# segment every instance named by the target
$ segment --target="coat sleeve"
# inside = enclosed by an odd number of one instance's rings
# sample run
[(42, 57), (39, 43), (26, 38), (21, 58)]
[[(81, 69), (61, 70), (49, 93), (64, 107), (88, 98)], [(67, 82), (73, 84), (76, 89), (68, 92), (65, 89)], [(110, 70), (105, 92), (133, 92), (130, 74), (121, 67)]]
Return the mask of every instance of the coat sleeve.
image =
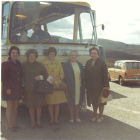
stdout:
[(63, 80), (64, 78), (64, 73), (63, 68), (61, 63), (59, 63), (59, 69), (60, 79)]
[(8, 63), (4, 62), (2, 64), (2, 80), (3, 88), (4, 86), (6, 90), (9, 89), (10, 89), (10, 85), (8, 81), (9, 81), (8, 76)]
[(87, 75), (88, 63), (88, 61), (87, 61), (85, 66), (84, 73), (84, 79), (85, 83), (84, 81), (85, 85), (85, 88), (87, 88), (87, 79), (88, 81)]
[(85, 99), (85, 70), (80, 62), (81, 75), (81, 102), (83, 103)]
[(45, 79), (48, 77), (48, 73), (44, 66), (41, 64), (40, 63), (41, 67), (40, 65), (41, 69), (41, 76), (42, 74)]
[(109, 88), (109, 83), (108, 72), (107, 67), (104, 61), (102, 64), (103, 80), (103, 87), (105, 88)]
[(64, 78), (63, 81), (66, 82), (66, 75), (67, 77), (66, 72), (65, 67), (66, 69), (65, 63), (67, 62), (63, 62), (61, 63), (62, 65), (63, 70), (64, 74)]
[(24, 63), (20, 66), (22, 66), (22, 87), (24, 87), (25, 79), (25, 63)]

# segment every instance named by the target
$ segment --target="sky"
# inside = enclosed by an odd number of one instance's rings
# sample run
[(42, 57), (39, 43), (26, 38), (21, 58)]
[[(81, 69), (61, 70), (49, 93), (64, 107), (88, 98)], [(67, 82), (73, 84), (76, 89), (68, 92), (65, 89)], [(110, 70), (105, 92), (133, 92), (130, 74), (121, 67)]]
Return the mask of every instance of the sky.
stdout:
[(89, 0), (94, 10), (95, 8), (96, 12), (96, 19), (97, 25), (99, 24), (103, 24), (105, 25), (105, 29), (103, 32), (99, 26), (97, 30), (98, 34), (98, 38), (101, 38), (113, 40), (123, 42), (129, 44), (136, 44), (140, 45), (140, 0)]
[[(100, 25), (97, 29), (98, 38), (102, 38), (111, 40), (123, 42), (129, 44), (136, 44), (140, 45), (140, 0), (69, 0), (72, 1), (86, 1), (90, 3), (94, 10), (95, 8), (96, 12), (96, 19), (97, 25), (103, 24), (105, 25), (105, 29), (106, 30), (102, 31)], [(67, 0), (60, 0), (63, 1), (69, 1)], [(57, 0), (51, 0), (53, 1), (59, 1)], [(29, 0), (24, 0), (27, 1)], [(38, 0), (33, 0), (36, 1)]]

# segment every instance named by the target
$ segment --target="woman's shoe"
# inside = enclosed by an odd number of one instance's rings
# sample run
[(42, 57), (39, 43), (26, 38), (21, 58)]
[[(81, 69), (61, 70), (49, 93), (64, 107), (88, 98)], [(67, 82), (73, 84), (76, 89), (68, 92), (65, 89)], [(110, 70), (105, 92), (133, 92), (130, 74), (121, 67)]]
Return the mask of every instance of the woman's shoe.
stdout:
[(13, 127), (8, 127), (8, 131), (13, 132), (18, 132), (16, 131), (18, 130)]
[(35, 129), (36, 125), (35, 124), (31, 124), (31, 128), (34, 129)]
[(58, 121), (56, 121), (55, 124), (58, 125), (61, 123)]
[(94, 117), (90, 120), (93, 122), (97, 121), (97, 117)]
[(49, 125), (53, 125), (54, 123), (55, 122), (51, 121), (50, 120)]
[(73, 119), (68, 121), (71, 123), (74, 123), (74, 120)]
[(81, 121), (79, 118), (75, 120), (77, 121), (76, 122), (80, 123)]
[(19, 129), (21, 129), (21, 127), (16, 125), (16, 126), (13, 127), (18, 130)]
[(99, 117), (97, 120), (98, 123), (99, 121), (99, 123), (103, 121), (103, 117)]
[(37, 124), (38, 129), (39, 128), (43, 128), (44, 127), (40, 124)]

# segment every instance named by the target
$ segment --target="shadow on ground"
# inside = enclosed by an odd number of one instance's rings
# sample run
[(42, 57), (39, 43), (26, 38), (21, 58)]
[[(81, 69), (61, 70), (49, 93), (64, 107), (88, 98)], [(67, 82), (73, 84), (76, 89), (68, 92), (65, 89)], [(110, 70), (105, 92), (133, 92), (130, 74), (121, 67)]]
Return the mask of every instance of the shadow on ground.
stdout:
[(111, 90), (112, 99), (118, 99), (123, 98), (127, 98), (127, 96), (122, 95), (118, 93)]
[(20, 107), (18, 115), (18, 123), (21, 127), (18, 132), (14, 132), (12, 133), (7, 131), (6, 128), (5, 110), (3, 108), (2, 111), (2, 132), (4, 136), (7, 140), (140, 140), (140, 130), (133, 127), (122, 122), (107, 116), (104, 117), (104, 121), (101, 123), (96, 123), (98, 122), (93, 123), (89, 121), (92, 115), (92, 111), (88, 110), (87, 112), (81, 112), (80, 116), (81, 116), (82, 123), (78, 123), (70, 124), (68, 121), (68, 114), (64, 108), (65, 107), (61, 106), (61, 111), (62, 109), (60, 116), (61, 124), (59, 125), (50, 126), (48, 122), (48, 116), (46, 112), (46, 108), (43, 109), (43, 118), (42, 116), (43, 128), (41, 129), (37, 128), (33, 129), (30, 128), (30, 125), (27, 110), (25, 107)]
[[(138, 83), (126, 83), (122, 86), (124, 87), (135, 88), (140, 88), (140, 82)], [(119, 85), (120, 84), (116, 81), (110, 81), (114, 83), (115, 83)]]

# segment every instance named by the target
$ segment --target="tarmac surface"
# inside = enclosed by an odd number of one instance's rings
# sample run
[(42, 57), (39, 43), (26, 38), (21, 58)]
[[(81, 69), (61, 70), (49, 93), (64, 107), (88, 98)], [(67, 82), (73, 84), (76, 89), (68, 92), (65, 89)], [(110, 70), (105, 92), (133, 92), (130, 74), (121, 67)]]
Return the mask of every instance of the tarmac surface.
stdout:
[(78, 123), (70, 124), (68, 120), (68, 114), (66, 109), (65, 106), (61, 106), (61, 110), (60, 117), (61, 123), (60, 125), (56, 125), (50, 126), (48, 122), (48, 114), (46, 113), (46, 109), (44, 106), (43, 111), (43, 115), (42, 120), (43, 124), (43, 128), (39, 129), (40, 128), (31, 129), (30, 126), (28, 112), (26, 108), (22, 106), (19, 109), (17, 122), (20, 127), (18, 131), (16, 132), (11, 132), (7, 131), (7, 125), (5, 115), (5, 109), (2, 108), (1, 113), (1, 125), (2, 135), (1, 139), (4, 140), (140, 140), (140, 84), (134, 85), (130, 84), (125, 86), (121, 86), (116, 83), (112, 82), (110, 83), (113, 99), (113, 100), (109, 102), (108, 103), (105, 107), (104, 116), (104, 121), (100, 123), (95, 122), (95, 123), (91, 122), (90, 119), (93, 113), (91, 108), (87, 108), (89, 109), (85, 112), (80, 112), (80, 114), (82, 122)]

